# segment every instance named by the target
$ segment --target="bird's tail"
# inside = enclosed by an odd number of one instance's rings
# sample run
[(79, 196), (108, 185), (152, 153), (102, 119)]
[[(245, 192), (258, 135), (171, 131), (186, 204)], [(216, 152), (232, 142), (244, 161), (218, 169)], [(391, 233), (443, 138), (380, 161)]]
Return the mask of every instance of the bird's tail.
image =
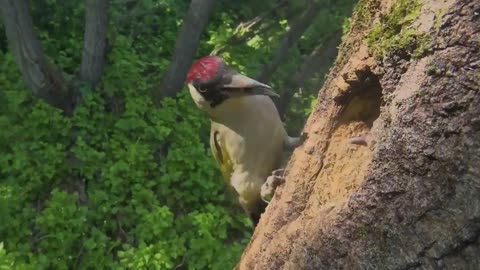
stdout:
[(288, 150), (292, 150), (299, 146), (308, 138), (308, 134), (304, 132), (303, 132), (300, 137), (291, 137), (287, 135), (285, 137), (284, 143), (284, 147)]

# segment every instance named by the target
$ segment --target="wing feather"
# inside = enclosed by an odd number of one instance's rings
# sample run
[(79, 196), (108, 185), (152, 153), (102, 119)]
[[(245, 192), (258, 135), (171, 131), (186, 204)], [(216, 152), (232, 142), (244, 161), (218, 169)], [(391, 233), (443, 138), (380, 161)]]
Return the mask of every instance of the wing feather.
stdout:
[(212, 153), (217, 163), (222, 174), (224, 179), (228, 182), (230, 178), (233, 171), (233, 164), (231, 160), (225, 147), (225, 143), (222, 139), (218, 130), (215, 130), (212, 126), (210, 137), (210, 145)]

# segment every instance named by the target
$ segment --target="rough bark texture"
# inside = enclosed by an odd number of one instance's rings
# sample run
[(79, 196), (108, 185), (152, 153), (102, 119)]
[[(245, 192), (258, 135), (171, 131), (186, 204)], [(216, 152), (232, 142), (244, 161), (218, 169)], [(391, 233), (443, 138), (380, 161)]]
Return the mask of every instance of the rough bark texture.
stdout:
[[(354, 27), (341, 46), (339, 56), (318, 98), (318, 102), (304, 129), (310, 136), (303, 146), (295, 150), (287, 168), (286, 183), (277, 189), (236, 269), (479, 269), (480, 259), (480, 85), (480, 0), (425, 0), (421, 11), (414, 23), (415, 30), (430, 33), (432, 37), (432, 49), (418, 60), (395, 52), (381, 60), (372, 59), (363, 40), (372, 22), (360, 23), (353, 19)], [(383, 0), (377, 4), (372, 17), (377, 18), (388, 11), (393, 1)], [(367, 145), (348, 144), (349, 139), (356, 136), (364, 137)]]
[(199, 44), (201, 35), (207, 24), (210, 15), (214, 8), (215, 0), (192, 0), (190, 4), (189, 9), (183, 21), (183, 25), (177, 38), (173, 55), (168, 68), (163, 78), (159, 89), (155, 94), (157, 102), (164, 96), (174, 97), (176, 93), (182, 89), (186, 75), (195, 55), (195, 52)]
[(80, 76), (82, 80), (89, 84), (90, 87), (94, 87), (99, 81), (103, 73), (105, 62), (107, 27), (108, 29), (108, 14), (109, 0), (87, 0), (86, 3), (85, 28), (84, 37), (84, 44), (80, 72)]
[(22, 74), (25, 82), (36, 96), (41, 98), (51, 105), (61, 109), (67, 113), (71, 113), (73, 110), (72, 94), (66, 86), (60, 72), (54, 69), (52, 65), (49, 65), (42, 50), (41, 45), (34, 32), (32, 20), (28, 10), (27, 0), (0, 0), (0, 6), (3, 20), (8, 40)]

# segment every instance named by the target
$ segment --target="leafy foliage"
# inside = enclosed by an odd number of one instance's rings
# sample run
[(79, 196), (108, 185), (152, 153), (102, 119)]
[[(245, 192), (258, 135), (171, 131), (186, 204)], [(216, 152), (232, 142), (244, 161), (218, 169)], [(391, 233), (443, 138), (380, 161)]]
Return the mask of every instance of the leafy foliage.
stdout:
[[(177, 100), (166, 99), (159, 110), (153, 106), (146, 91), (147, 87), (136, 82), (140, 77), (141, 68), (136, 69), (131, 61), (123, 69), (121, 60), (106, 72), (104, 83), (104, 92), (89, 92), (72, 118), (63, 117), (57, 110), (38, 101), (32, 101), (23, 89), (10, 89), (6, 91), (9, 108), (0, 125), (3, 131), (0, 146), (3, 154), (0, 160), (2, 183), (0, 191), (0, 214), (2, 218), (0, 230), (6, 249), (16, 251), (8, 255), (20, 264), (25, 263), (42, 268), (67, 269), (73, 266), (82, 268), (96, 267), (115, 268), (121, 265), (133, 269), (171, 269), (186, 257), (191, 269), (212, 268), (218, 257), (231, 258), (225, 265), (234, 263), (245, 240), (226, 245), (224, 241), (235, 231), (247, 239), (246, 218), (239, 212), (226, 209), (235, 209), (223, 194), (222, 186), (215, 181), (218, 177), (212, 160), (199, 134), (206, 131), (207, 120), (195, 109), (188, 96), (183, 95)], [(110, 106), (124, 106), (121, 112), (111, 111)], [(124, 101), (115, 105), (115, 99), (122, 96)], [(23, 105), (27, 102), (34, 104), (28, 109)]]
[[(121, 1), (113, 1), (110, 9), (109, 50), (105, 73), (97, 89), (81, 87), (82, 101), (72, 117), (65, 117), (61, 112), (34, 98), (23, 83), (12, 54), (8, 52), (3, 31), (0, 37), (0, 216), (0, 269), (232, 269), (248, 240), (251, 229), (250, 221), (226, 192), (208, 148), (208, 120), (198, 111), (185, 90), (175, 99), (164, 99), (160, 106), (155, 107), (149, 95), (167, 66), (181, 21), (188, 5), (188, 1), (157, 0), (126, 4)], [(302, 10), (302, 1), (265, 19), (262, 24), (274, 25), (267, 31), (256, 33), (244, 43), (227, 46), (240, 22), (256, 16), (259, 8), (266, 9), (273, 7), (276, 1), (224, 1), (219, 4), (198, 51), (198, 56), (208, 54), (217, 47), (226, 45), (223, 58), (239, 70), (253, 76), (269, 58), (276, 45), (289, 27), (288, 16), (295, 18)], [(31, 12), (44, 49), (51, 62), (61, 69), (66, 80), (74, 87), (82, 50), (84, 7), (83, 1), (58, 2), (50, 0), (31, 1)], [(302, 57), (334, 32), (339, 31), (353, 1), (342, 1), (334, 13), (326, 10), (291, 53), (288, 63), (279, 68), (272, 85), (281, 90), (285, 79), (301, 62)], [(328, 64), (310, 88), (293, 100), (289, 126), (298, 131), (315, 97), (319, 81), (328, 69)]]

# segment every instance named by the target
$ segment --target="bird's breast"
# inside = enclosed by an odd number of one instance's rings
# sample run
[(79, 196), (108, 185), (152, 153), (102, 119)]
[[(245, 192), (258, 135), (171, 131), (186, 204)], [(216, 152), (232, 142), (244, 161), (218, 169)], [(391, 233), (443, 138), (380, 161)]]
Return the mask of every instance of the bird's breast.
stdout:
[(217, 122), (212, 120), (212, 129), (217, 130), (232, 161), (235, 171), (246, 171), (249, 173), (268, 176), (272, 170), (276, 168), (281, 160), (283, 148), (283, 141), (286, 133), (277, 111), (272, 101), (267, 96), (257, 96), (257, 99), (251, 100), (250, 106), (247, 106), (226, 120)]

